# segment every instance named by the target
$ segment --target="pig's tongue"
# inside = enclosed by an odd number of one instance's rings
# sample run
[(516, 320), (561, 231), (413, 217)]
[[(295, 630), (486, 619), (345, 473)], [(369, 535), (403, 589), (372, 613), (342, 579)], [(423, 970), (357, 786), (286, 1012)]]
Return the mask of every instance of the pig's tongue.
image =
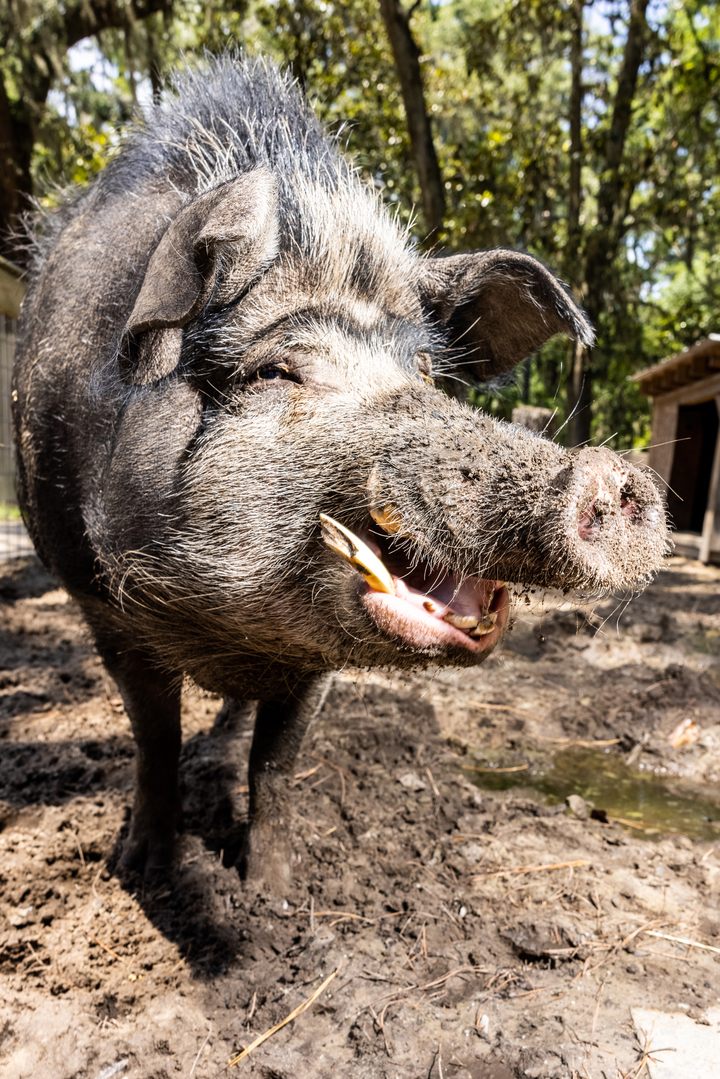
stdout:
[(327, 546), (351, 565), (363, 576), (372, 592), (389, 595), (417, 610), (419, 616), (427, 623), (431, 619), (439, 620), (474, 639), (491, 634), (497, 621), (497, 612), (490, 609), (493, 598), (503, 583), (479, 578), (466, 578), (460, 583), (450, 574), (442, 575), (428, 567), (420, 566), (413, 568), (393, 564), (398, 560), (387, 555), (384, 562), (380, 557), (380, 547), (373, 542), (367, 542), (327, 515), (320, 514), (322, 537)]

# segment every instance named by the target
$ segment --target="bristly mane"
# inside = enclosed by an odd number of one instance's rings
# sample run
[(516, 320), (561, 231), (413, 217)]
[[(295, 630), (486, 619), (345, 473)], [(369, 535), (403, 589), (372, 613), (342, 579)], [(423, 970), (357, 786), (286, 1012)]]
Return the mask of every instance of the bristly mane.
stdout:
[[(264, 58), (248, 58), (234, 52), (215, 57), (206, 55), (196, 67), (187, 66), (174, 75), (161, 101), (150, 106), (128, 131), (116, 155), (88, 188), (65, 195), (59, 210), (32, 215), (28, 228), (33, 268), (39, 270), (58, 234), (80, 210), (154, 186), (171, 187), (191, 198), (259, 165), (269, 167), (276, 181), (283, 233), (293, 245), (317, 255), (352, 236), (356, 244), (363, 234), (374, 237), (375, 245), (383, 232), (389, 247), (407, 243), (407, 231), (392, 218), (376, 193), (358, 175), (351, 163), (338, 151), (337, 140), (323, 130), (293, 79)], [(333, 203), (333, 212), (328, 214), (328, 200)]]
[(293, 181), (299, 172), (313, 181), (335, 189), (353, 171), (309, 109), (294, 79), (263, 58), (246, 58), (229, 52), (220, 57), (208, 57), (196, 68), (187, 67), (175, 74), (162, 101), (149, 109), (143, 122), (131, 132), (123, 151), (104, 173), (109, 190), (133, 187), (141, 177), (170, 176), (179, 189), (195, 195), (257, 165), (267, 165), (280, 180)]

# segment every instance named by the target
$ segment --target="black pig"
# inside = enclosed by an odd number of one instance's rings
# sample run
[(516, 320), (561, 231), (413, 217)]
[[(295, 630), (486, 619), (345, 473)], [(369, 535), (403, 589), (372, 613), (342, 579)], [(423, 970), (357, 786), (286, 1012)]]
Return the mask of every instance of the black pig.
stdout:
[(211, 691), (259, 703), (250, 761), (250, 826), (241, 861), (245, 874), (282, 884), (289, 874), (284, 822), (287, 775), (329, 672), (345, 665), (479, 664), (498, 643), (509, 621), (507, 580), (585, 590), (638, 589), (658, 567), (668, 542), (663, 506), (649, 477), (603, 448), (572, 451), (471, 409), (433, 388), (433, 370), (481, 381), (500, 375), (557, 332), (590, 342), (591, 328), (558, 281), (535, 259), (509, 250), (424, 258), (326, 136), (292, 84), (265, 62), (223, 58), (181, 78), (94, 183), (36, 226), (33, 280), (24, 307), (14, 383), (20, 498), (37, 552), (80, 604), (104, 662), (120, 687), (137, 743), (137, 786), (124, 864), (143, 873), (163, 869), (171, 859), (176, 825), (181, 683), (184, 673)]

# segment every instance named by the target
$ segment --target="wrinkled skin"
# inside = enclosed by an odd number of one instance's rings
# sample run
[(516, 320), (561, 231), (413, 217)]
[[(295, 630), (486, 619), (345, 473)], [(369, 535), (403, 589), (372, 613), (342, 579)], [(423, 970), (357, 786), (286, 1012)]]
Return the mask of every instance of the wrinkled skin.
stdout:
[[(25, 516), (40, 554), (80, 602), (106, 665), (121, 689), (138, 747), (136, 798), (122, 863), (128, 869), (161, 874), (172, 859), (176, 819), (181, 676), (235, 700), (259, 700), (250, 765), (250, 825), (238, 860), (244, 875), (283, 890), (290, 880), (285, 784), (307, 723), (322, 701), (328, 672), (346, 665), (474, 664), (495, 648), (508, 624), (509, 600), (504, 581), (597, 591), (637, 589), (657, 570), (668, 542), (663, 508), (651, 479), (605, 449), (572, 451), (452, 401), (431, 384), (433, 367), (474, 379), (499, 375), (556, 332), (591, 340), (585, 318), (547, 270), (528, 256), (505, 252), (421, 259), (325, 140), (296, 94), (269, 68), (223, 61), (201, 85), (188, 78), (177, 105), (161, 110), (89, 194), (65, 210), (43, 245), (24, 315), (14, 387), (20, 487)], [(198, 131), (222, 110), (237, 165), (198, 181), (198, 149), (188, 144), (186, 159), (157, 133), (189, 116)], [(300, 121), (308, 127), (306, 139), (251, 157), (240, 128), (230, 137), (234, 98), (241, 91), (260, 118), (268, 103), (298, 117), (278, 138), (292, 139)], [(319, 515), (326, 514), (371, 544), (387, 569), (391, 592), (378, 590), (322, 540)]]

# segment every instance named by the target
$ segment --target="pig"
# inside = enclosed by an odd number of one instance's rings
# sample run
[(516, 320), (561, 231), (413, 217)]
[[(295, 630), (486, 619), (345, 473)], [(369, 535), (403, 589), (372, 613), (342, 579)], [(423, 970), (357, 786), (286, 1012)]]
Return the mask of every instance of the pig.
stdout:
[(104, 664), (121, 692), (137, 746), (135, 796), (119, 870), (154, 880), (169, 872), (176, 842), (182, 679), (236, 701), (257, 702), (249, 766), (249, 824), (236, 864), (246, 880), (280, 891), (291, 882), (288, 780), (308, 722), (319, 708), (330, 676), (339, 667), (478, 665), (494, 650), (509, 625), (509, 582), (601, 593), (641, 589), (658, 568), (669, 543), (663, 503), (649, 475), (604, 448), (567, 449), (534, 433), (492, 418), (437, 389), (437, 375), (479, 384), (499, 378), (556, 333), (591, 344), (592, 328), (563, 285), (536, 258), (510, 250), (424, 255), (322, 129), (291, 79), (263, 60), (223, 56), (181, 73), (164, 99), (127, 133), (120, 151), (92, 183), (34, 225), (31, 279), (18, 340), (13, 396), (20, 502), (38, 554), (79, 604)]

